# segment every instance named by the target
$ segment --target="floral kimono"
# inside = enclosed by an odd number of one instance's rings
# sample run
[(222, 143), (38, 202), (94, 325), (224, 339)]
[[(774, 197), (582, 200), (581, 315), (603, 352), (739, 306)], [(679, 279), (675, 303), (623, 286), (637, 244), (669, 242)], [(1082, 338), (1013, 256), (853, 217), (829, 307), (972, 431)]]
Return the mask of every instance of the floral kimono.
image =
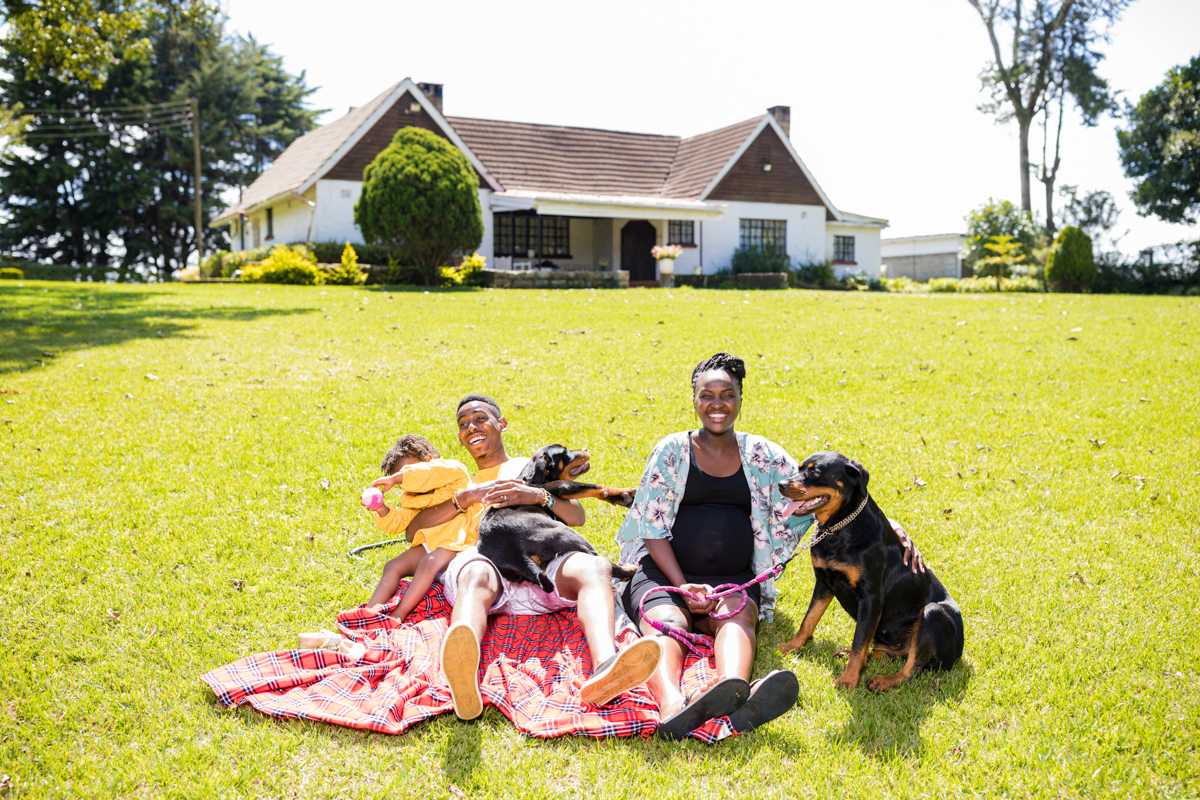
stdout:
[[(751, 566), (758, 575), (790, 557), (813, 521), (811, 514), (801, 517), (784, 516), (784, 508), (788, 501), (780, 494), (779, 482), (797, 473), (796, 462), (778, 445), (760, 436), (735, 432), (741, 455), (743, 470), (751, 490), (751, 522), (756, 544)], [(689, 431), (668, 435), (657, 444), (648, 461), (631, 508), (615, 536), (621, 548), (620, 562), (637, 565), (648, 552), (644, 539), (669, 539), (677, 511), (685, 492), (689, 468)], [(760, 619), (771, 621), (777, 593), (772, 579), (761, 583)]]

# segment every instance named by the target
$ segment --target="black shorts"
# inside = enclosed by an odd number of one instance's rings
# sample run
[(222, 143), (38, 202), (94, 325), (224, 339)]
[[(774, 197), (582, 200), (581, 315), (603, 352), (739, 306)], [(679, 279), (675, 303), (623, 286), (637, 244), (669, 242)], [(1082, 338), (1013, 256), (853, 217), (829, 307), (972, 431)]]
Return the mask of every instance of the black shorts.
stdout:
[[(640, 562), (638, 571), (628, 582), (622, 596), (622, 602), (626, 613), (635, 624), (640, 626), (641, 616), (639, 612), (639, 605), (646, 594), (656, 587), (669, 587), (673, 585), (659, 568), (651, 556), (647, 555)], [(684, 574), (685, 581), (692, 583), (706, 584), (714, 587), (724, 583), (743, 584), (753, 579), (756, 575), (751, 568), (733, 575), (721, 576), (703, 576)], [(645, 603), (646, 610), (665, 605), (672, 605), (686, 611), (687, 607), (683, 596), (674, 592), (655, 592)], [(746, 589), (748, 600), (761, 607), (761, 584), (755, 584)]]

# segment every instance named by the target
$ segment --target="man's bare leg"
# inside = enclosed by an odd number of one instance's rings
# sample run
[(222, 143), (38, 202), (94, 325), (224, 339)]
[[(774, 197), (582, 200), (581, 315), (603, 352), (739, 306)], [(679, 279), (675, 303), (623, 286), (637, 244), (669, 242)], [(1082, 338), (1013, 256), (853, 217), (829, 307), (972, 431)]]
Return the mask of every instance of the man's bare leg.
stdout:
[(615, 640), (615, 618), (610, 562), (603, 558), (577, 552), (561, 562), (555, 577), (556, 589), (562, 598), (578, 602), (577, 613), (591, 653), (594, 666), (593, 675), (581, 686), (581, 701), (601, 705), (624, 692), (646, 682), (654, 673), (662, 656), (662, 648), (657, 639), (643, 637), (617, 654)]
[(478, 673), (481, 640), (485, 630), (488, 611), (500, 595), (501, 587), (499, 575), (487, 561), (475, 560), (464, 566), (458, 576), (456, 600), (442, 649), (442, 665), (452, 696), (456, 715), (462, 719), (474, 719), (482, 713), (482, 698), (479, 690)]

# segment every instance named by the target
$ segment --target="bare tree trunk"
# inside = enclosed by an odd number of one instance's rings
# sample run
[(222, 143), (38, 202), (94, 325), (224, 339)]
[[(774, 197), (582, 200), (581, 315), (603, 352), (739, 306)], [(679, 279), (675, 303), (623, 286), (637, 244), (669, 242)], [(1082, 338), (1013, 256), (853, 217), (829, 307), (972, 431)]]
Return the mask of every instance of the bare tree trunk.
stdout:
[(1020, 172), (1021, 180), (1021, 209), (1026, 212), (1031, 212), (1031, 191), (1029, 145), (1029, 137), (1032, 118), (1018, 117), (1019, 131)]

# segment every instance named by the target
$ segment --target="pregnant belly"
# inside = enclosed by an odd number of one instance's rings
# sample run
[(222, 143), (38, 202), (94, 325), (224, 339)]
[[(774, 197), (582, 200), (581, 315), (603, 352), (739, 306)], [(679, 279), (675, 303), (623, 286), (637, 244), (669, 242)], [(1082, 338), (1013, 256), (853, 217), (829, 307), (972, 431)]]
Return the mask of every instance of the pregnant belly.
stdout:
[(754, 551), (754, 538), (748, 512), (734, 506), (722, 505), (698, 505), (680, 507), (672, 531), (672, 547), (681, 570), (685, 573), (696, 575), (732, 575), (750, 567)]

